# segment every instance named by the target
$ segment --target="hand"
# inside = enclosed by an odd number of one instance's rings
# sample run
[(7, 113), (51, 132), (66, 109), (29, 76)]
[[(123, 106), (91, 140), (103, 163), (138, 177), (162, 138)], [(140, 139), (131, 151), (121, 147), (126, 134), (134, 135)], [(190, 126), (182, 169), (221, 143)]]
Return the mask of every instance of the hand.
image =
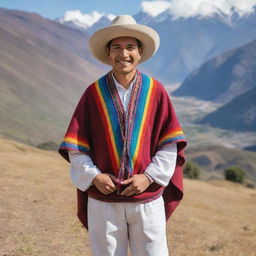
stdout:
[(135, 175), (128, 179), (123, 181), (122, 184), (123, 185), (131, 184), (121, 193), (121, 195), (126, 196), (131, 196), (135, 194), (139, 194), (145, 191), (147, 188), (151, 183), (147, 176), (143, 174), (137, 174), (139, 175)]
[(99, 191), (106, 195), (111, 193), (115, 191), (116, 189), (116, 187), (114, 183), (115, 177), (113, 175), (104, 173), (103, 173), (96, 175), (92, 182), (96, 187)]

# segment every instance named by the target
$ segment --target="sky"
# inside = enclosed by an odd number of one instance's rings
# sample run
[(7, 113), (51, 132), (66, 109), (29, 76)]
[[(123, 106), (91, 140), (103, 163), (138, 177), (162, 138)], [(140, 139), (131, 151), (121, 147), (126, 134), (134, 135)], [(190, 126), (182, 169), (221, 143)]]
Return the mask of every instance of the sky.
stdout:
[(93, 11), (97, 11), (101, 13), (108, 14), (118, 15), (119, 14), (128, 14), (132, 15), (138, 13), (141, 8), (141, 0), (0, 0), (0, 7), (6, 8), (13, 9), (23, 10), (31, 12), (36, 12), (40, 14), (44, 17), (52, 19), (63, 17), (66, 11), (71, 10), (79, 10), (83, 13), (90, 13)]
[(72, 18), (76, 16), (89, 22), (93, 22), (103, 15), (109, 15), (113, 17), (120, 14), (128, 14), (133, 15), (142, 10), (142, 11), (147, 13), (154, 17), (164, 11), (168, 10), (175, 18), (184, 17), (189, 17), (198, 15), (205, 16), (212, 16), (216, 11), (220, 10), (227, 15), (231, 15), (235, 11), (241, 16), (245, 15), (255, 10), (256, 4), (256, 0), (149, 0), (145, 1), (141, 0), (0, 0), (0, 7), (29, 11), (38, 13), (44, 17), (52, 19), (68, 16)]

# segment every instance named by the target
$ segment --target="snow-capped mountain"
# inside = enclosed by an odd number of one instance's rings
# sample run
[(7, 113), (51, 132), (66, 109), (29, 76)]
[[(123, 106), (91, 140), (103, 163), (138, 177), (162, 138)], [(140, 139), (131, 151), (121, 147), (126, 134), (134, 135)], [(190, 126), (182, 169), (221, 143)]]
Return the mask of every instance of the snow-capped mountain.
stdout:
[(115, 16), (110, 14), (106, 15), (97, 11), (94, 11), (90, 14), (83, 14), (81, 11), (77, 10), (73, 10), (71, 11), (67, 11), (63, 17), (55, 20), (58, 22), (62, 24), (64, 24), (73, 28), (76, 28), (80, 30), (85, 30), (89, 29), (95, 25), (95, 30), (99, 27), (107, 25), (111, 23), (111, 21)]
[[(159, 50), (154, 57), (142, 65), (142, 69), (149, 71), (151, 75), (155, 76), (165, 83), (182, 82), (189, 73), (198, 68), (206, 61), (222, 53), (248, 43), (256, 38), (256, 13), (255, 11), (247, 15), (242, 16), (235, 12), (229, 16), (217, 8), (215, 13), (209, 16), (195, 16), (187, 18), (178, 18), (172, 15), (168, 9), (154, 17), (145, 11), (138, 12), (134, 17), (138, 23), (150, 26), (159, 33), (161, 41)], [(95, 12), (88, 16), (78, 13), (72, 16), (77, 18), (71, 21), (72, 15), (66, 13), (65, 17), (59, 20), (62, 24), (85, 29), (89, 35), (97, 30), (111, 24), (111, 16)], [(78, 21), (78, 16), (81, 19)], [(85, 24), (82, 27), (81, 23)]]

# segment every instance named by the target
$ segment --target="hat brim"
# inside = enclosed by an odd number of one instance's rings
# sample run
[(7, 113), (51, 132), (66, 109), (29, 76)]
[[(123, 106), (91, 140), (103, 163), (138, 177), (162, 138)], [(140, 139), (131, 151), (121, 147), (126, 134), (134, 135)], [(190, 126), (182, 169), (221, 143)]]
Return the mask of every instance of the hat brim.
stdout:
[(99, 30), (93, 34), (89, 40), (89, 47), (94, 57), (105, 64), (110, 65), (109, 58), (106, 52), (106, 46), (109, 41), (121, 37), (132, 37), (137, 39), (141, 41), (143, 47), (142, 50), (142, 54), (140, 62), (141, 63), (147, 60), (154, 55), (157, 50), (159, 46), (160, 40), (158, 35), (156, 31), (147, 26), (142, 25), (138, 24), (129, 24), (127, 25), (118, 25), (112, 26)]

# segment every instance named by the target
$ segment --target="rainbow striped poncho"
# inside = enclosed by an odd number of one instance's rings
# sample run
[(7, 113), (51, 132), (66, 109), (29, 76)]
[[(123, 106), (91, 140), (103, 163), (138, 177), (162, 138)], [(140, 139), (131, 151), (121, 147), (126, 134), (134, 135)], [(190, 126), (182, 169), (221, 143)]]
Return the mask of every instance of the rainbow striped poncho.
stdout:
[(110, 173), (116, 176), (120, 181), (128, 178), (135, 174), (143, 173), (147, 166), (151, 163), (151, 159), (162, 146), (168, 143), (177, 143), (178, 153), (176, 169), (169, 185), (165, 188), (155, 183), (151, 184), (146, 191), (141, 194), (128, 197), (121, 196), (117, 191), (109, 195), (104, 195), (93, 186), (84, 192), (78, 190), (78, 216), (85, 226), (87, 226), (87, 219), (86, 212), (88, 195), (98, 200), (114, 202), (143, 202), (153, 200), (162, 195), (165, 201), (167, 220), (181, 199), (183, 194), (182, 177), (182, 168), (184, 161), (183, 150), (186, 144), (185, 137), (177, 118), (169, 97), (162, 85), (156, 80), (137, 71), (136, 81), (133, 86), (127, 113), (125, 113), (124, 109), (113, 80), (111, 71), (109, 73), (90, 85), (86, 90), (80, 100), (73, 115), (63, 141), (60, 146), (59, 152), (65, 159), (69, 161), (68, 150), (78, 151), (90, 155), (95, 165), (104, 173)]

